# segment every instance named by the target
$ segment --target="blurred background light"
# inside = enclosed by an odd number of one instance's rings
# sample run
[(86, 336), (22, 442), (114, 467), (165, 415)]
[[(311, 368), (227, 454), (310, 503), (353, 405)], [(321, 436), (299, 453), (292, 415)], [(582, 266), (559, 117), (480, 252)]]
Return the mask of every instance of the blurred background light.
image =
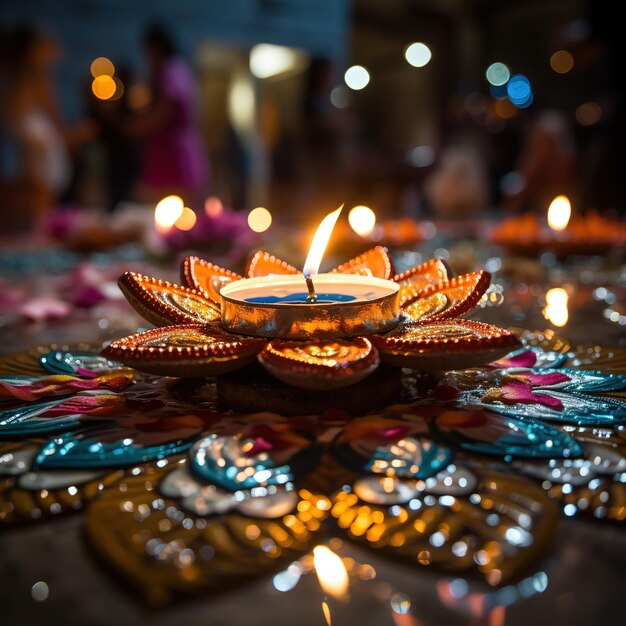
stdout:
[(216, 196), (209, 196), (205, 201), (204, 208), (206, 215), (211, 218), (217, 218), (221, 216), (224, 212), (224, 207), (222, 202), (220, 198)]
[(576, 115), (576, 121), (583, 126), (590, 126), (599, 122), (602, 117), (602, 111), (599, 105), (594, 102), (586, 102), (577, 107), (575, 115)]
[(558, 50), (551, 55), (550, 62), (551, 69), (560, 74), (565, 74), (572, 70), (574, 66), (574, 58), (570, 53), (564, 50)]
[(491, 85), (490, 88), (490, 92), (491, 96), (497, 100), (502, 100), (507, 98), (507, 90), (506, 85), (499, 86), (495, 86)]
[(330, 100), (333, 106), (337, 108), (345, 108), (349, 106), (350, 97), (348, 90), (345, 85), (336, 85), (331, 91), (330, 96)]
[(256, 100), (254, 87), (250, 78), (238, 73), (231, 83), (228, 93), (227, 105), (229, 118), (237, 131), (243, 134), (248, 134), (253, 132), (255, 128), (256, 118)]
[(566, 325), (569, 317), (568, 312), (568, 293), (562, 288), (551, 288), (546, 294), (546, 306), (543, 311), (544, 315), (554, 326), (561, 327)]
[(175, 195), (171, 195), (164, 198), (157, 203), (154, 213), (155, 226), (158, 232), (168, 232), (181, 216), (184, 210), (184, 203), (181, 197)]
[(494, 107), (496, 114), (499, 117), (503, 119), (509, 119), (515, 116), (517, 110), (515, 106), (507, 99), (501, 99), (503, 100), (498, 100), (494, 103)]
[(421, 145), (415, 147), (408, 151), (407, 156), (407, 161), (412, 165), (416, 167), (427, 167), (433, 164), (435, 157), (435, 152), (434, 148), (428, 145)]
[(345, 84), (352, 90), (360, 90), (366, 87), (370, 81), (370, 74), (365, 67), (358, 65), (354, 65), (347, 69), (344, 75)]
[(256, 207), (249, 212), (248, 219), (248, 224), (251, 230), (258, 233), (265, 232), (270, 226), (272, 222), (272, 217), (270, 211), (263, 207)]
[(197, 219), (196, 213), (191, 209), (185, 206), (180, 216), (176, 221), (174, 225), (179, 229), (183, 231), (189, 231), (195, 226)]
[(117, 85), (114, 79), (108, 75), (98, 75), (92, 82), (92, 92), (98, 99), (105, 100), (111, 99), (115, 94), (117, 89)]
[(276, 76), (297, 70), (303, 67), (305, 60), (304, 54), (297, 49), (266, 43), (254, 45), (250, 51), (249, 66), (251, 73), (256, 77), (262, 79), (270, 78)]
[(429, 47), (425, 44), (421, 42), (414, 42), (407, 47), (405, 51), (405, 58), (408, 63), (414, 67), (423, 67), (428, 64), (432, 57), (432, 53)]
[(121, 80), (117, 77), (112, 77), (115, 84), (115, 90), (113, 94), (110, 99), (114, 100), (118, 100), (123, 96), (125, 89), (123, 84)]
[(105, 57), (98, 57), (91, 62), (90, 69), (91, 73), (94, 78), (96, 78), (99, 76), (113, 76), (115, 72), (115, 68), (113, 63), (109, 59)]
[(507, 84), (507, 94), (510, 101), (519, 108), (524, 108), (528, 106), (532, 103), (533, 96), (530, 81), (524, 74), (516, 74), (510, 78)]
[(129, 87), (127, 95), (129, 107), (133, 110), (139, 110), (145, 107), (150, 103), (151, 97), (150, 91), (147, 85), (140, 83), (136, 83)]
[(357, 205), (350, 210), (348, 220), (351, 227), (356, 233), (362, 237), (366, 237), (370, 235), (374, 229), (376, 222), (376, 215), (372, 209), (363, 205)]
[(488, 81), (492, 86), (499, 87), (505, 85), (509, 80), (511, 76), (509, 68), (504, 64), (500, 62), (493, 62), (487, 69), (485, 74)]

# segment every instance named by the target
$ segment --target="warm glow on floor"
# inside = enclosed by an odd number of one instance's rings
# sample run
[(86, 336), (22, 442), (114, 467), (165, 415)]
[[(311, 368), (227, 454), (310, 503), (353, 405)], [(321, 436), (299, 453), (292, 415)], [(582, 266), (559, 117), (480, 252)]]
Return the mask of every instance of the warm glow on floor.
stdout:
[(552, 288), (546, 294), (546, 306), (543, 311), (544, 315), (554, 326), (561, 327), (566, 325), (569, 317), (568, 312), (568, 301), (569, 297), (567, 292), (561, 288)]
[(315, 570), (320, 584), (324, 592), (337, 598), (346, 596), (349, 584), (348, 575), (344, 564), (341, 558), (326, 546), (318, 545), (313, 550)]

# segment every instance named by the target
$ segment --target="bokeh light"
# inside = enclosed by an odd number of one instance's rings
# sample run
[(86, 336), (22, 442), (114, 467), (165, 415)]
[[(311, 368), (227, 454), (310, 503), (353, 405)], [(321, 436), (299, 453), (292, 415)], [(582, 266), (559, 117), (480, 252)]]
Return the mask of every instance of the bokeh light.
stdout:
[(304, 61), (303, 53), (295, 49), (283, 46), (262, 43), (253, 46), (250, 52), (249, 63), (249, 67), (252, 74), (256, 77), (262, 79), (268, 78), (291, 72), (298, 69), (303, 65)]
[(90, 69), (91, 73), (94, 78), (101, 76), (107, 76), (111, 77), (115, 74), (115, 69), (114, 65), (108, 58), (104, 57), (98, 57), (91, 62)]
[(348, 220), (351, 227), (356, 233), (362, 237), (366, 237), (370, 235), (374, 229), (376, 222), (376, 215), (372, 209), (363, 205), (357, 205), (351, 209), (348, 216)]
[(174, 195), (170, 195), (159, 201), (155, 208), (154, 217), (156, 230), (160, 232), (166, 232), (170, 230), (172, 226), (176, 223), (183, 213), (185, 207), (181, 197)]
[(209, 196), (205, 201), (204, 205), (204, 209), (207, 216), (214, 219), (219, 218), (224, 212), (224, 207), (222, 202), (220, 198), (216, 196)]
[(365, 67), (358, 65), (354, 65), (347, 69), (344, 75), (345, 84), (352, 90), (360, 90), (365, 88), (370, 83), (370, 75)]
[(546, 306), (543, 311), (544, 316), (555, 326), (562, 327), (566, 325), (569, 317), (568, 310), (568, 303), (569, 297), (567, 291), (562, 288), (551, 288), (546, 294)]
[(602, 111), (599, 105), (594, 102), (586, 102), (577, 107), (575, 115), (578, 123), (584, 126), (590, 126), (599, 122), (602, 117)]
[(423, 67), (428, 64), (432, 57), (432, 53), (429, 47), (425, 44), (421, 42), (414, 42), (407, 47), (405, 51), (405, 58), (408, 63), (414, 67)]
[(498, 62), (493, 62), (487, 69), (485, 74), (487, 79), (490, 84), (496, 87), (504, 86), (509, 80), (511, 76), (509, 68), (504, 63)]
[(515, 116), (517, 112), (516, 108), (510, 101), (506, 99), (496, 100), (494, 107), (496, 114), (499, 117), (503, 119), (509, 119)]
[(340, 109), (345, 108), (349, 106), (350, 100), (349, 92), (345, 85), (338, 85), (331, 90), (330, 96), (330, 100), (333, 106)]
[(248, 224), (251, 230), (258, 233), (265, 232), (270, 226), (272, 222), (272, 216), (268, 209), (261, 207), (256, 207), (249, 212), (248, 219)]
[(518, 108), (526, 108), (532, 103), (533, 97), (530, 81), (524, 74), (516, 74), (510, 78), (507, 84), (507, 94), (510, 101)]
[(105, 75), (99, 75), (92, 81), (92, 92), (98, 99), (105, 100), (111, 99), (115, 94), (117, 89), (117, 85), (115, 81), (111, 76)]
[(565, 74), (572, 70), (574, 66), (574, 58), (570, 53), (564, 50), (558, 50), (551, 55), (550, 62), (551, 69), (560, 74)]
[(548, 209), (547, 218), (548, 224), (551, 229), (557, 231), (562, 231), (567, 228), (571, 215), (571, 204), (568, 197), (564, 195), (559, 195), (553, 199)]
[(176, 221), (174, 225), (180, 230), (185, 231), (189, 231), (195, 226), (197, 219), (196, 213), (188, 207), (184, 207), (182, 212), (180, 216)]
[(115, 90), (114, 94), (109, 98), (112, 100), (116, 100), (120, 99), (123, 95), (125, 90), (124, 86), (121, 80), (117, 77), (112, 77), (115, 84)]
[(436, 155), (434, 148), (428, 145), (422, 145), (412, 148), (407, 154), (407, 159), (410, 164), (416, 167), (427, 167), (433, 164)]
[(128, 90), (128, 103), (131, 109), (138, 110), (147, 106), (150, 102), (151, 97), (149, 88), (144, 84), (138, 83), (131, 86)]
[(491, 85), (490, 88), (490, 94), (494, 99), (499, 100), (507, 99), (507, 90), (506, 85), (499, 86), (495, 86)]

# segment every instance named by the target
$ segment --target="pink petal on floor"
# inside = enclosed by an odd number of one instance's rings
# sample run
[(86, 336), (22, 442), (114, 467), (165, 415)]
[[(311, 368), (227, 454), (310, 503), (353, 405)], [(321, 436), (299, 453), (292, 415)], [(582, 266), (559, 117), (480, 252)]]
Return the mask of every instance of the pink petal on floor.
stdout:
[(71, 312), (72, 308), (68, 303), (53, 297), (43, 296), (44, 297), (33, 298), (26, 301), (18, 308), (18, 313), (32, 321), (42, 321), (48, 319), (60, 319), (68, 316)]
[(536, 354), (531, 349), (509, 358), (503, 358), (488, 364), (488, 367), (499, 369), (516, 367), (529, 368), (535, 365), (537, 358)]
[(563, 406), (560, 400), (546, 394), (535, 394), (532, 389), (531, 385), (527, 383), (510, 383), (489, 391), (481, 398), (485, 402), (501, 402), (508, 405), (520, 403), (527, 404), (541, 404), (548, 407), (561, 410)]

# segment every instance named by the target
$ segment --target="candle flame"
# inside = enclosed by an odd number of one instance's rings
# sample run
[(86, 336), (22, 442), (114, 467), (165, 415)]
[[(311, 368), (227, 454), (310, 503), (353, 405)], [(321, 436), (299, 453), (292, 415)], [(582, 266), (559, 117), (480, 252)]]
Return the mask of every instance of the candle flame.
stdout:
[(184, 211), (184, 201), (178, 196), (172, 195), (164, 198), (155, 206), (154, 216), (155, 226), (158, 232), (164, 233), (169, 231), (179, 219), (182, 215)]
[(305, 275), (312, 276), (318, 273), (322, 258), (327, 245), (335, 225), (344, 205), (342, 204), (339, 208), (326, 216), (319, 225), (313, 239), (305, 262), (303, 271)]
[(565, 326), (568, 321), (568, 299), (569, 299), (567, 291), (561, 288), (551, 288), (546, 294), (546, 306), (543, 311), (544, 315), (554, 326), (561, 327)]
[(562, 231), (566, 229), (571, 216), (571, 205), (567, 196), (563, 195), (559, 195), (552, 201), (549, 207), (547, 217), (548, 224), (551, 229), (557, 231)]
[(325, 593), (337, 598), (341, 598), (345, 596), (347, 592), (349, 584), (348, 575), (344, 564), (341, 558), (326, 546), (318, 545), (313, 550), (313, 558), (315, 570), (321, 587)]

